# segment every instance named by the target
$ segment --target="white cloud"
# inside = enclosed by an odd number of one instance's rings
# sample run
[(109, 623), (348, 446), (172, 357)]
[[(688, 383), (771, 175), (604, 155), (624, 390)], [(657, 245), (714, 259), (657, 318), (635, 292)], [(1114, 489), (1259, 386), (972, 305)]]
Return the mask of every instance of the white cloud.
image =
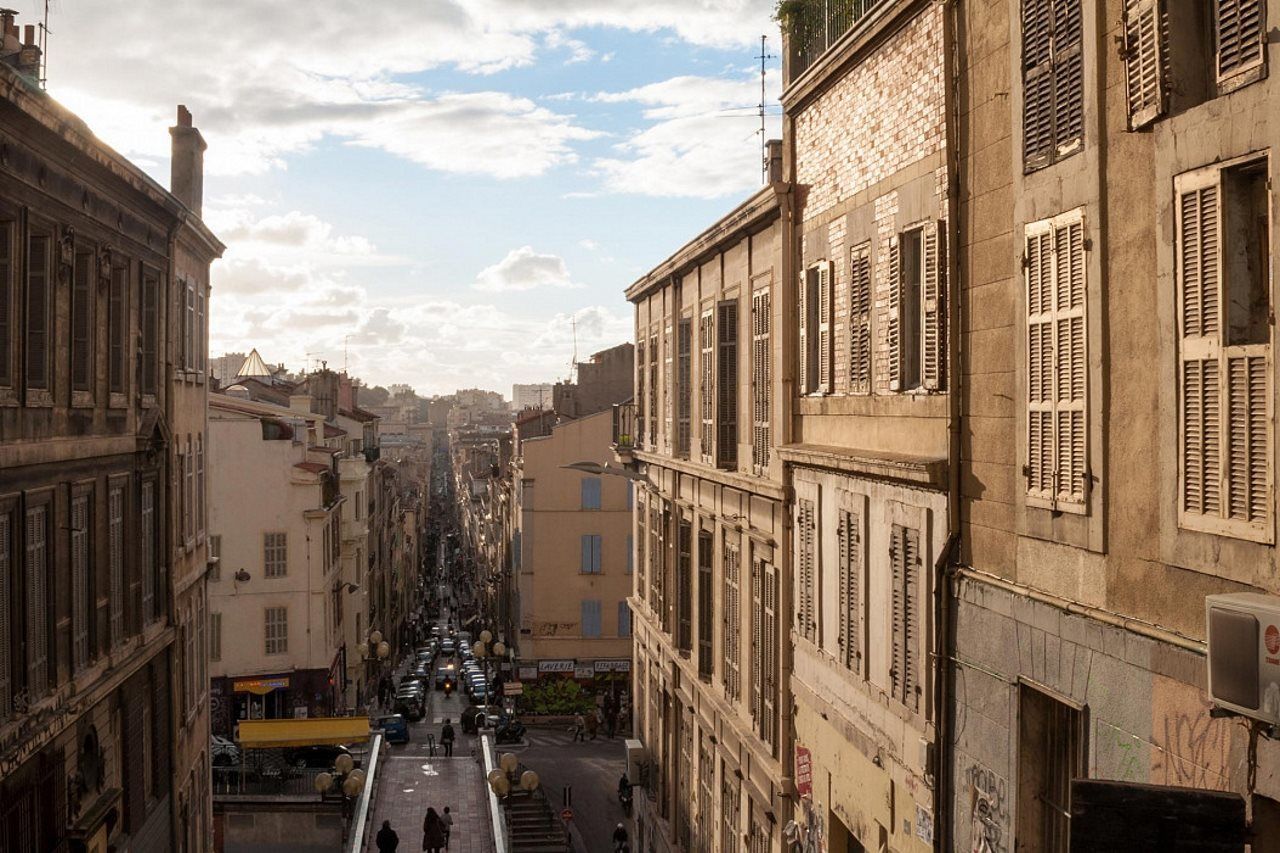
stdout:
[(566, 288), (577, 287), (571, 280), (564, 260), (558, 255), (538, 253), (529, 245), (512, 250), (499, 262), (486, 268), (479, 273), (474, 286), (477, 290), (501, 292), (530, 290), (545, 286)]

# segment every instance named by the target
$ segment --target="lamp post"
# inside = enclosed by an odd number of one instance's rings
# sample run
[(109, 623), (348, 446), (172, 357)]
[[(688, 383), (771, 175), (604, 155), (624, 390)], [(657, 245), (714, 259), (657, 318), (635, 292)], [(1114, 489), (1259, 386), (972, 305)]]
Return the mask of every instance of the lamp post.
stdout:
[(485, 677), (484, 694), (484, 713), (487, 720), (490, 686), (489, 661), (491, 657), (501, 658), (505, 656), (506, 650), (505, 644), (500, 641), (494, 642), (492, 633), (486, 629), (481, 631), (472, 649), (474, 655), (481, 660), (484, 666)]

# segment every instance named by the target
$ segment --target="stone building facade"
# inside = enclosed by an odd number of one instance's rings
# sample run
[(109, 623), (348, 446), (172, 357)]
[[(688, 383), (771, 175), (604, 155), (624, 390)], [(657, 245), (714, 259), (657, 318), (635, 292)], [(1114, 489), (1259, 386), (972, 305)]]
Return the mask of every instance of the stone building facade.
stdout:
[[(207, 705), (202, 690), (183, 694), (186, 674), (203, 666), (204, 548), (178, 537), (186, 510), (197, 505), (195, 469), (185, 478), (186, 435), (203, 432), (203, 391), (176, 355), (204, 334), (186, 283), (207, 299), (208, 267), (223, 247), (199, 220), (199, 200), (188, 193), (199, 180), (199, 160), (189, 160), (170, 193), (96, 139), (80, 120), (53, 101), (27, 75), (34, 36), (20, 40), (9, 12), (0, 25), (0, 293), (0, 771), (0, 850), (206, 850), (210, 844)], [(183, 132), (198, 138), (187, 117)], [(19, 45), (16, 71), (9, 49)]]
[(786, 639), (789, 584), (785, 556), (788, 533), (779, 445), (786, 441), (786, 376), (782, 330), (785, 325), (783, 227), (791, 196), (781, 177), (780, 149), (772, 144), (771, 183), (634, 284), (626, 292), (636, 311), (635, 419), (615, 437), (617, 453), (642, 479), (635, 498), (632, 684), (635, 730), (645, 749), (645, 795), (637, 798), (637, 850), (765, 851), (779, 849), (782, 827), (791, 816), (789, 754), (792, 725)]

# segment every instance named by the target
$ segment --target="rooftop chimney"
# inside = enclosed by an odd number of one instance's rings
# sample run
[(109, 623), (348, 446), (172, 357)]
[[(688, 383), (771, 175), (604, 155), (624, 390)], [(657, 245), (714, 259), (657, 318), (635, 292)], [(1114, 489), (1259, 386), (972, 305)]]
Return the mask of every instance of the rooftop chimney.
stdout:
[(177, 106), (177, 124), (170, 129), (172, 139), (170, 192), (181, 201), (198, 216), (202, 214), (203, 176), (203, 153), (207, 146), (198, 129), (193, 126), (191, 113), (184, 105)]
[(768, 168), (769, 183), (777, 183), (784, 180), (783, 165), (783, 140), (773, 139), (766, 142), (766, 160)]
[(36, 36), (36, 27), (32, 25), (24, 25), (24, 36), (18, 55), (16, 67), (19, 73), (38, 83), (41, 69), (41, 53)]

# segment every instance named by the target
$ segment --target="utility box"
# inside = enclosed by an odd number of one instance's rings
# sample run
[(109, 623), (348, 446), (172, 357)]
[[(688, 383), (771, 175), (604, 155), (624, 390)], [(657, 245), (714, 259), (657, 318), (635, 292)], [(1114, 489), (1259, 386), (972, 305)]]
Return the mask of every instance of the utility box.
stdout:
[(1211, 701), (1217, 706), (1272, 725), (1280, 724), (1280, 598), (1251, 592), (1206, 596), (1206, 610), (1208, 645), (1208, 685)]

